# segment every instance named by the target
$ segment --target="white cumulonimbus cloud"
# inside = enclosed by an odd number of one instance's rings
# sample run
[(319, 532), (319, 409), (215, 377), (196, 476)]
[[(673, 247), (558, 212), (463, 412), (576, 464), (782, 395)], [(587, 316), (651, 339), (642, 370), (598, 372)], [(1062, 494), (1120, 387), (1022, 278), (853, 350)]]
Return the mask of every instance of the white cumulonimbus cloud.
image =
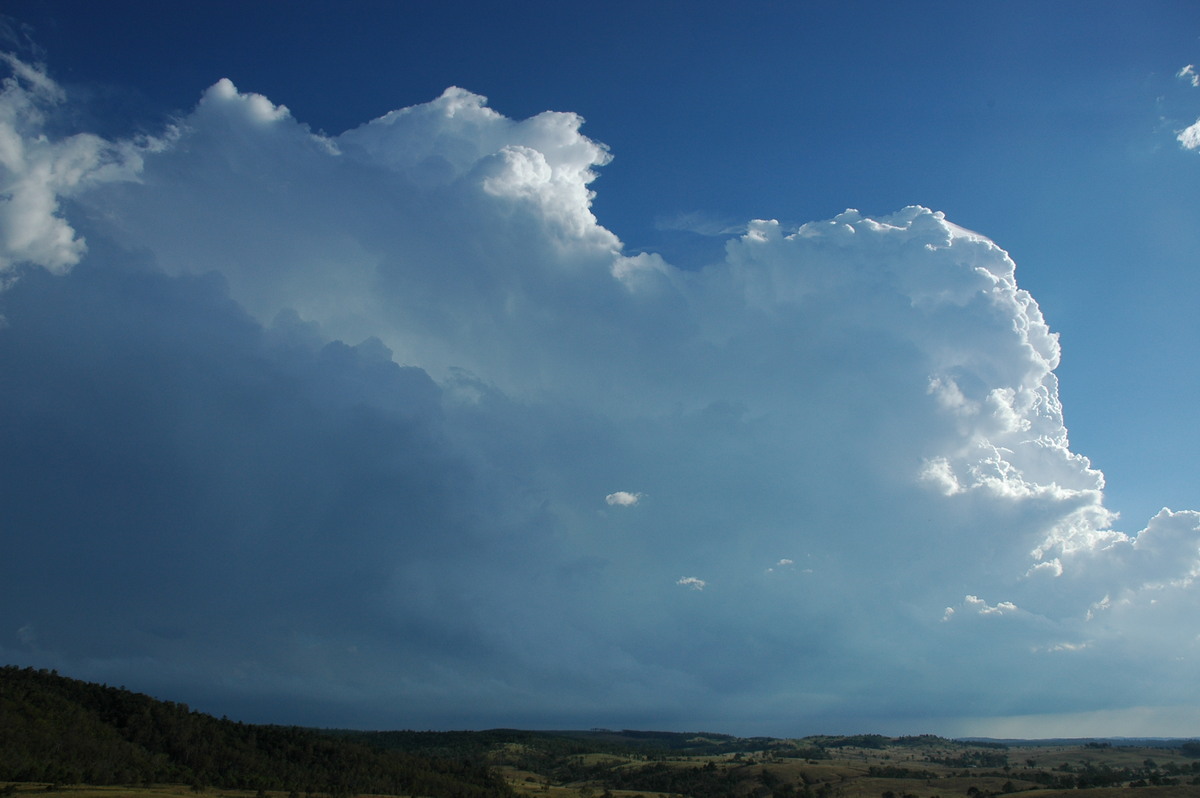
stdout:
[[(655, 253), (629, 254), (591, 212), (592, 184), (611, 153), (582, 134), (580, 116), (548, 112), (518, 122), (488, 107), (483, 97), (457, 88), (334, 137), (315, 133), (271, 100), (221, 81), (157, 137), (111, 142), (83, 131), (55, 139), (43, 121), (72, 100), (43, 73), (12, 58), (0, 105), (0, 259), (5, 274), (0, 385), (0, 526), (11, 531), (0, 584), (0, 654), (81, 675), (199, 697), (223, 712), (270, 705), (274, 722), (382, 725), (722, 724), (733, 730), (792, 733), (798, 716), (814, 726), (851, 719), (1012, 715), (1200, 703), (1186, 671), (1200, 634), (1200, 514), (1165, 509), (1140, 531), (1121, 531), (1103, 501), (1104, 477), (1070, 447), (1058, 392), (1059, 343), (1001, 247), (921, 206), (872, 219), (853, 210), (793, 229), (756, 219), (727, 241), (724, 257), (698, 270), (680, 270)], [(606, 503), (638, 512), (597, 514), (595, 486), (626, 482), (645, 490), (608, 493)], [(805, 579), (768, 577), (795, 564), (778, 551), (805, 551)], [(720, 584), (721, 606), (701, 608), (690, 592)], [(56, 561), (48, 576), (20, 564)]]

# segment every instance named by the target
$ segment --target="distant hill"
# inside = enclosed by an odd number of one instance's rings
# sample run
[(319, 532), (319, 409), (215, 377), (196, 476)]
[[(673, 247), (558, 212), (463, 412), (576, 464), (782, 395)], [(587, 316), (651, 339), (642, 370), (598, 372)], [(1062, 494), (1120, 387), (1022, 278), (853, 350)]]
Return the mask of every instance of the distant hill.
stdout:
[(484, 762), (442, 757), (370, 745), (365, 740), (303, 728), (238, 723), (190, 710), (186, 705), (159, 700), (130, 691), (62, 677), (51, 671), (8, 667), (0, 668), (0, 781), (107, 784), (178, 783), (234, 789), (286, 790), (298, 794), (342, 796), (361, 793), (423, 795), (438, 798), (511, 798), (512, 791)]
[(965, 737), (957, 739), (963, 742), (984, 745), (991, 744), (1007, 746), (1015, 745), (1028, 746), (1046, 746), (1085, 745), (1095, 747), (1115, 746), (1136, 747), (1179, 748), (1191, 751), (1196, 755), (1200, 755), (1196, 738), (1188, 737), (1100, 737), (1065, 738), (1038, 738), (1032, 739), (1012, 738)]

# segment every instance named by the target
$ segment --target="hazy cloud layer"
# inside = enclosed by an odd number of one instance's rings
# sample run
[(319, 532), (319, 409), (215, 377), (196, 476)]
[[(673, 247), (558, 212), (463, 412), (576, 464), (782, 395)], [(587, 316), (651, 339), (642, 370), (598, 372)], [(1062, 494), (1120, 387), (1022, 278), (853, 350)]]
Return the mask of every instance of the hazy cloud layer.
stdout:
[(4, 268), (0, 339), (0, 528), (5, 529), (0, 655), (150, 690), (250, 719), (367, 726), (626, 725), (785, 733), (876, 723), (909, 730), (920, 718), (997, 717), (1199, 704), (1193, 672), (1199, 629), (1200, 513), (1164, 510), (1144, 526), (1121, 527), (1103, 504), (1103, 476), (1069, 446), (1055, 377), (1060, 346), (1003, 249), (920, 206), (873, 220), (853, 211), (794, 229), (757, 219), (727, 243), (724, 260), (683, 272), (653, 253), (632, 254), (591, 214), (591, 182), (611, 155), (567, 112), (510, 120), (461, 88), (333, 137), (315, 134), (283, 107), (221, 79), (171, 128), (140, 142), (48, 133), (44, 119), (69, 98), (40, 71), (11, 58), (0, 109), (0, 268)]

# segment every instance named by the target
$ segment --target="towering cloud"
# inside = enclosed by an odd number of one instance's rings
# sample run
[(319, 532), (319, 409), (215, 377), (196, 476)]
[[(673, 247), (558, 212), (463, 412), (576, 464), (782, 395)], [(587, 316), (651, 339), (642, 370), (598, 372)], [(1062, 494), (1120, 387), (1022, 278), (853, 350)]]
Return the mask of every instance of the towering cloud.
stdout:
[(314, 133), (283, 107), (220, 80), (171, 128), (139, 142), (50, 134), (44, 118), (68, 98), (41, 72), (10, 57), (0, 116), (4, 184), (0, 353), (0, 527), (9, 530), (0, 587), (0, 655), (206, 701), (205, 708), (277, 721), (395, 726), (655, 724), (781, 733), (888, 718), (896, 729), (921, 717), (1022, 715), (1200, 702), (1192, 683), (1169, 680), (1196, 655), (1200, 514), (1164, 510), (1140, 532), (1121, 532), (1103, 502), (1103, 476), (1070, 447), (1055, 377), (1060, 345), (1002, 248), (920, 206), (873, 220), (853, 211), (794, 229), (758, 219), (727, 243), (724, 259), (690, 272), (648, 252), (631, 256), (591, 212), (591, 186), (609, 151), (583, 135), (578, 115), (551, 112), (515, 122), (461, 88), (333, 137)]

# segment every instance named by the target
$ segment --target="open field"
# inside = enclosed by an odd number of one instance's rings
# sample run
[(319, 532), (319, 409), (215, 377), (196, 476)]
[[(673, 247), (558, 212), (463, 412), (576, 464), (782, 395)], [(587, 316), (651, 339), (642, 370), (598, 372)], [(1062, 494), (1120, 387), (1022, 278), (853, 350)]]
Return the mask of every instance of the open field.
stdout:
[[(268, 790), (262, 791), (208, 788), (197, 791), (185, 785), (117, 786), (73, 785), (57, 785), (42, 783), (8, 783), (13, 791), (4, 790), (5, 783), (0, 781), (0, 794), (14, 796), (20, 798), (289, 798), (289, 792)], [(364, 794), (356, 798), (413, 798), (409, 796), (368, 796)]]
[[(0, 795), (20, 798), (289, 798), (289, 791), (268, 790), (262, 791), (208, 788), (197, 791), (185, 785), (167, 784), (146, 786), (124, 785), (60, 785), (41, 782), (0, 782)], [(417, 798), (413, 796), (393, 795), (357, 794), (346, 798)], [(560, 794), (567, 796), (578, 796), (577, 790), (563, 790)]]
[[(504, 743), (487, 752), (489, 761), (517, 796), (532, 798), (846, 798), (979, 798), (1019, 794), (1025, 798), (1111, 798), (1134, 795), (1144, 798), (1200, 798), (1200, 759), (1189, 757), (1179, 748), (1088, 744), (979, 746), (932, 738), (921, 745), (889, 743), (878, 747), (844, 746), (811, 747), (806, 741), (778, 741), (766, 749), (694, 755), (671, 755), (659, 749), (552, 754), (534, 744)], [(0, 794), (30, 798), (296, 798), (287, 792), (197, 788), (184, 785), (120, 786), (50, 785), (43, 783), (0, 783)], [(1088, 786), (1092, 780), (1109, 781), (1105, 786)]]
[(848, 746), (822, 749), (825, 758), (788, 755), (786, 748), (742, 753), (666, 757), (591, 755), (574, 757), (572, 766), (554, 771), (523, 769), (510, 763), (496, 763), (510, 786), (523, 796), (552, 798), (668, 798), (672, 796), (730, 796), (738, 798), (974, 798), (1021, 793), (1029, 798), (1066, 794), (1078, 798), (1119, 794), (1163, 798), (1200, 795), (1200, 760), (1186, 756), (1179, 748), (1118, 747), (1080, 744), (1007, 746), (974, 746), (947, 740), (918, 745)]

